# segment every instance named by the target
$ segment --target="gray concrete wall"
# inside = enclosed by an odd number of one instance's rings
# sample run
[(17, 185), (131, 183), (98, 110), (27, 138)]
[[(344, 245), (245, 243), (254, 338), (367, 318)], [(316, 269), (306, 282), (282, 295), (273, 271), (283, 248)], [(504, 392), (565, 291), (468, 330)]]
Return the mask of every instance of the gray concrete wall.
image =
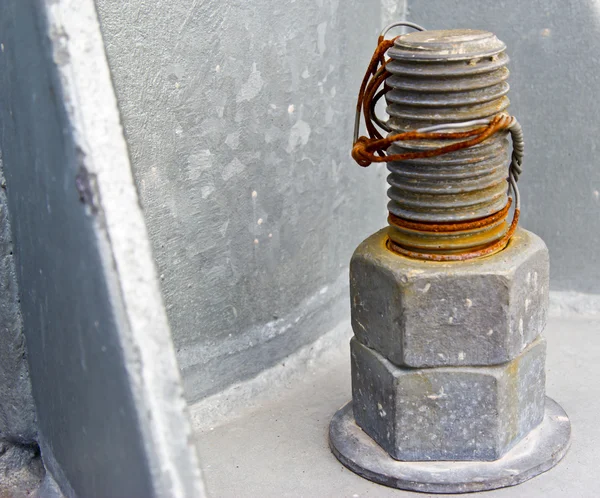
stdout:
[(6, 183), (3, 172), (2, 158), (0, 153), (0, 496), (19, 496), (24, 488), (37, 489), (44, 474), (37, 443), (37, 426), (35, 409), (31, 386), (21, 311), (19, 300), (19, 287), (16, 275), (13, 240), (6, 191)]
[(13, 239), (6, 193), (6, 184), (3, 172), (2, 159), (0, 154), (0, 345), (0, 439), (18, 445), (36, 445), (37, 427), (27, 359), (19, 297), (19, 288), (16, 276)]
[(166, 2), (97, 0), (103, 33), (137, 181), (153, 246), (188, 397), (192, 402), (274, 364), (332, 328), (348, 314), (347, 267), (353, 248), (370, 232), (386, 223), (384, 169), (363, 171), (349, 160), (356, 92), (385, 14), (378, 0), (210, 1), (177, 0)]
[(407, 18), (430, 29), (443, 29), (467, 27), (492, 31), (507, 44), (510, 58), (511, 112), (518, 117), (524, 128), (526, 143), (525, 171), (520, 182), (523, 201), (522, 225), (540, 235), (549, 246), (551, 259), (551, 288), (555, 290), (572, 290), (600, 294), (600, 193), (600, 168), (597, 150), (600, 109), (600, 82), (598, 66), (600, 58), (600, 2), (596, 0), (497, 0), (493, 2), (474, 0), (409, 0)]

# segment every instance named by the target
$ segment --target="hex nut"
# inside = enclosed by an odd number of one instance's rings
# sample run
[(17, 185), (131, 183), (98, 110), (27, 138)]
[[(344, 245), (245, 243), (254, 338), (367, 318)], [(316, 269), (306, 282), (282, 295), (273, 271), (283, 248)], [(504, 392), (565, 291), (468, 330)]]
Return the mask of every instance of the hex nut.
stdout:
[(502, 365), (482, 367), (443, 367), (427, 369), (414, 369), (395, 366), (381, 355), (352, 338), (351, 343), (353, 410), (356, 423), (395, 459), (405, 461), (450, 460), (468, 461), (475, 460), (489, 461), (498, 459), (542, 421), (545, 407), (545, 341), (540, 337), (515, 359)]
[(350, 282), (352, 326), (356, 337), (363, 344), (379, 352), (398, 366), (422, 367), (501, 364), (516, 357), (539, 336), (545, 326), (548, 306), (549, 276), (549, 261), (547, 248), (539, 237), (523, 229), (517, 230), (507, 248), (492, 256), (475, 260), (443, 263), (417, 260), (403, 257), (386, 248), (387, 228), (367, 238), (356, 250), (350, 263)]

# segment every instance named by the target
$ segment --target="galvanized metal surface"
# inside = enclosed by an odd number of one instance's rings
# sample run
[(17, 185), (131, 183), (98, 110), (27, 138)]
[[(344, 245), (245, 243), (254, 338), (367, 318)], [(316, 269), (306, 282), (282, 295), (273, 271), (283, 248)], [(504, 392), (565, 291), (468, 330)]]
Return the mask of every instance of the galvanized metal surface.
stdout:
[(39, 424), (38, 439), (45, 465), (67, 497), (204, 496), (196, 454), (190, 442), (191, 433), (172, 341), (137, 192), (132, 177), (128, 153), (96, 15), (93, 0), (11, 0), (0, 3), (0, 140), (15, 247), (15, 259), (33, 392)]
[[(389, 126), (395, 133), (433, 125), (489, 118), (507, 109), (509, 105), (505, 45), (490, 32), (471, 30), (434, 30), (410, 33), (399, 37), (388, 51), (391, 61), (387, 66), (392, 76), (386, 80), (390, 90), (386, 95)], [(501, 211), (508, 201), (506, 180), (509, 166), (509, 143), (506, 132), (502, 131), (475, 146), (433, 158), (422, 158), (388, 163), (389, 202), (388, 207), (391, 214), (402, 219), (433, 223), (450, 223), (480, 219)], [(431, 231), (413, 230), (390, 223), (393, 229), (390, 236), (396, 244), (419, 251), (449, 254), (464, 251), (494, 243), (506, 234), (509, 226), (503, 218), (488, 225), (447, 232), (441, 230)], [(440, 141), (417, 140), (392, 144), (390, 154), (426, 150), (440, 147)]]
[(371, 176), (353, 166), (347, 152), (353, 125), (349, 118), (363, 68), (359, 62), (368, 58), (380, 27), (387, 23), (378, 0), (298, 0), (290, 2), (224, 0), (155, 2), (140, 0), (96, 0), (132, 160), (133, 168), (150, 234), (188, 400), (193, 403), (243, 379), (252, 378), (266, 367), (280, 364), (286, 356), (335, 327), (347, 314), (347, 265), (354, 247), (376, 228), (385, 225), (384, 167)]

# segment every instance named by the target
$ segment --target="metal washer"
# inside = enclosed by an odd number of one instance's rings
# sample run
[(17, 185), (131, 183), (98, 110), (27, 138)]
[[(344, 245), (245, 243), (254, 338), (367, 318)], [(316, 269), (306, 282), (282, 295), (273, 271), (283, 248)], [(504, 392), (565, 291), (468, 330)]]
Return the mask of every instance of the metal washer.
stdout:
[(362, 477), (383, 485), (404, 490), (432, 493), (465, 493), (489, 490), (516, 485), (532, 478), (554, 467), (565, 455), (570, 444), (571, 434), (570, 420), (564, 410), (552, 399), (547, 397), (544, 421), (502, 458), (492, 462), (470, 461), (443, 461), (407, 462), (394, 460), (355, 423), (351, 401), (335, 414), (330, 424), (329, 438), (331, 450), (342, 464)]

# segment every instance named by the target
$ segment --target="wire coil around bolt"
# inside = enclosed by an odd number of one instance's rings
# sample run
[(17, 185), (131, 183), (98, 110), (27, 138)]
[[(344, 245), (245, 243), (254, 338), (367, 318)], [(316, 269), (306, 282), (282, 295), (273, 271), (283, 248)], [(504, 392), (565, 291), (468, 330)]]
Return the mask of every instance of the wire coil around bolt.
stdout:
[[(520, 213), (520, 197), (517, 184), (522, 168), (524, 153), (524, 141), (522, 128), (516, 118), (505, 113), (500, 113), (491, 118), (429, 126), (406, 132), (394, 133), (391, 127), (376, 115), (376, 103), (391, 89), (386, 84), (386, 80), (391, 74), (386, 67), (390, 59), (386, 59), (386, 51), (393, 46), (397, 37), (386, 39), (387, 32), (396, 27), (405, 26), (424, 32), (424, 27), (408, 22), (398, 22), (388, 26), (381, 32), (376, 49), (372, 57), (361, 85), (357, 102), (352, 156), (360, 166), (366, 167), (375, 162), (386, 162), (435, 157), (472, 147), (484, 141), (496, 133), (505, 130), (511, 134), (513, 148), (507, 181), (512, 197), (503, 209), (486, 217), (459, 223), (415, 223), (391, 214), (387, 221), (393, 226), (428, 233), (451, 233), (461, 230), (469, 231), (476, 228), (489, 227), (508, 215), (510, 205), (514, 204), (514, 215), (510, 226), (502, 238), (492, 243), (457, 254), (439, 254), (417, 251), (405, 248), (390, 239), (388, 243), (389, 248), (395, 252), (409, 257), (435, 261), (452, 261), (472, 259), (492, 254), (504, 248), (509, 242), (517, 227)], [(392, 144), (409, 140), (453, 140), (453, 143), (432, 149), (388, 155), (387, 150)], [(368, 136), (359, 136), (361, 114), (363, 115)], [(389, 133), (385, 137), (377, 128)]]

